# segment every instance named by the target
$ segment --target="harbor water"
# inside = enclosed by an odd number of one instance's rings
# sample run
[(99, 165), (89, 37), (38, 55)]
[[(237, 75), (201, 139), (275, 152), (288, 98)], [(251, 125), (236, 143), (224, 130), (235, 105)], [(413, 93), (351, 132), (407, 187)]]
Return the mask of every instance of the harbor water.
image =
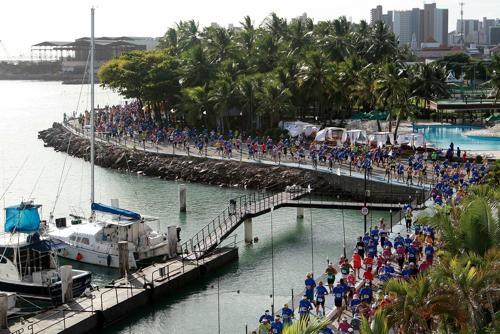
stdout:
[[(284, 208), (254, 219), (253, 233), (260, 241), (250, 246), (244, 245), (242, 228), (236, 230), (240, 259), (215, 276), (209, 277), (179, 291), (162, 302), (129, 317), (126, 321), (105, 330), (109, 333), (167, 333), (218, 333), (218, 315), (220, 315), (220, 333), (245, 333), (245, 324), (250, 331), (256, 327), (258, 317), (266, 308), (270, 309), (272, 301), (272, 272), (274, 266), (274, 292), (276, 309), (291, 298), (292, 288), (296, 294), (302, 289), (305, 274), (313, 270), (317, 277), (324, 272), (328, 258), (336, 262), (343, 252), (342, 215), (344, 219), (348, 254), (352, 250), (355, 238), (363, 232), (363, 217), (358, 210), (305, 210), (303, 219), (296, 219), (296, 209)], [(3, 201), (4, 206), (18, 203), (22, 200), (33, 199), (43, 206), (43, 216), (47, 219), (50, 211), (57, 217), (72, 213), (89, 214), (90, 171), (88, 162), (45, 147), (37, 137), (37, 131), (50, 127), (54, 121), (62, 121), (63, 113), (82, 112), (89, 107), (89, 86), (63, 85), (59, 82), (0, 81), (0, 95), (2, 103), (0, 127), (0, 195), (12, 181)], [(168, 225), (179, 225), (182, 229), (181, 236), (185, 239), (194, 234), (226, 207), (231, 199), (251, 190), (229, 189), (196, 184), (187, 184), (187, 213), (180, 213), (178, 206), (178, 183), (105, 169), (96, 167), (96, 200), (108, 204), (111, 198), (118, 198), (122, 207), (160, 218), (160, 225), (151, 227), (165, 231)], [(117, 277), (118, 271), (71, 262), (75, 267), (93, 271), (94, 284), (101, 285)], [(103, 105), (123, 102), (122, 98), (113, 92), (96, 87), (96, 104)], [(368, 224), (375, 224), (381, 216), (388, 219), (389, 213), (376, 212), (368, 215)], [(2, 209), (1, 219), (3, 225), (4, 213)], [(271, 237), (271, 219), (273, 228)]]

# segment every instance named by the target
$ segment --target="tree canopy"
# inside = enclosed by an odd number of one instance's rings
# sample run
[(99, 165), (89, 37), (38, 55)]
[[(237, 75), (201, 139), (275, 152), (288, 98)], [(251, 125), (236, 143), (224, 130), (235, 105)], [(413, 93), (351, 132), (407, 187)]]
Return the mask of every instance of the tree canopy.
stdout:
[[(272, 12), (259, 26), (248, 15), (242, 19), (239, 26), (227, 28), (215, 25), (202, 28), (193, 20), (180, 22), (167, 30), (161, 39), (157, 50), (129, 52), (109, 61), (101, 67), (98, 74), (102, 84), (116, 90), (128, 98), (138, 99), (141, 103), (149, 105), (158, 114), (162, 112), (167, 114), (164, 120), (182, 122), (188, 125), (224, 128), (236, 127), (242, 130), (271, 129), (282, 119), (308, 118), (324, 122), (348, 117), (356, 110), (368, 111), (378, 108), (390, 111), (391, 118), (400, 120), (410, 116), (412, 109), (405, 106), (414, 98), (424, 100), (446, 95), (444, 70), (438, 65), (411, 66), (404, 62), (413, 59), (410, 51), (398, 47), (397, 38), (381, 21), (370, 27), (365, 21), (355, 24), (342, 17), (333, 20), (316, 22), (309, 18), (285, 19)], [(175, 119), (167, 113), (175, 109)]]

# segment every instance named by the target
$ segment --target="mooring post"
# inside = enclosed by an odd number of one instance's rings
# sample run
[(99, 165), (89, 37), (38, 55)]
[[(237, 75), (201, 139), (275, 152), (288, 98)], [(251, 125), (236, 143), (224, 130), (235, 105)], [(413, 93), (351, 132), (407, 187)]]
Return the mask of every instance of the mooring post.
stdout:
[(8, 328), (7, 316), (8, 310), (8, 295), (5, 293), (0, 293), (0, 330), (7, 330)]
[(167, 231), (168, 244), (169, 252), (170, 257), (173, 257), (177, 256), (177, 249), (178, 239), (177, 230), (177, 226), (168, 226)]
[(253, 241), (252, 221), (252, 218), (246, 218), (244, 221), (244, 237), (245, 243), (251, 244)]
[(72, 300), (73, 298), (73, 285), (72, 266), (70, 265), (64, 265), (59, 268), (60, 273), (61, 283), (61, 287), (62, 303), (66, 303)]
[(297, 207), (297, 218), (299, 219), (303, 219), (304, 217), (304, 208), (302, 207)]
[(180, 212), (186, 212), (186, 188), (185, 184), (180, 184), (179, 187), (179, 198), (180, 208)]
[(125, 277), (127, 274), (129, 270), (128, 251), (128, 242), (126, 241), (120, 241), (119, 243), (118, 241), (119, 262), (119, 267), (120, 277)]

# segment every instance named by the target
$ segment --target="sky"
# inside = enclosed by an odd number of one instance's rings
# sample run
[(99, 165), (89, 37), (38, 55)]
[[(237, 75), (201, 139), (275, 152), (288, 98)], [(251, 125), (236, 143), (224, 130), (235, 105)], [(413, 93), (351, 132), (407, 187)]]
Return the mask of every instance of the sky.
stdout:
[[(402, 10), (416, 7), (423, 8), (424, 1), (404, 0), (251, 0), (247, 1), (229, 0), (183, 0), (179, 1), (163, 0), (0, 0), (0, 58), (17, 56), (23, 54), (29, 57), (30, 45), (45, 41), (71, 41), (77, 38), (90, 35), (90, 7), (96, 6), (96, 36), (141, 36), (158, 37), (163, 35), (166, 30), (180, 20), (196, 19), (203, 26), (216, 22), (222, 25), (233, 24), (237, 25), (245, 15), (250, 15), (257, 26), (270, 12), (275, 12), (280, 16), (288, 18), (296, 17), (305, 12), (316, 21), (330, 19), (343, 15), (355, 22), (362, 19), (369, 20), (370, 10), (379, 4), (383, 6), (384, 13), (388, 10)], [(500, 18), (500, 9), (499, 0), (467, 0), (464, 9), (464, 18)], [(438, 8), (449, 8), (450, 31), (455, 30), (456, 22), (460, 15), (459, 0), (439, 0), (426, 2), (436, 2)]]

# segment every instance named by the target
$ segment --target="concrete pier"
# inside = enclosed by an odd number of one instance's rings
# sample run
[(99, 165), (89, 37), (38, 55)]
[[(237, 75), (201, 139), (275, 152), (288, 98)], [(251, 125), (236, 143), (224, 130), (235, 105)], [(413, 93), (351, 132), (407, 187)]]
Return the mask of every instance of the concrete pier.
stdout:
[(246, 218), (244, 221), (244, 237), (245, 243), (250, 244), (253, 242), (253, 233), (252, 218)]
[(119, 279), (109, 285), (92, 292), (92, 298), (84, 297), (76, 298), (73, 302), (65, 304), (38, 314), (22, 322), (18, 322), (9, 327), (8, 332), (13, 333), (35, 333), (42, 332), (48, 334), (56, 333), (71, 334), (79, 334), (96, 332), (110, 325), (125, 319), (138, 310), (143, 310), (155, 303), (164, 301), (165, 297), (175, 295), (181, 287), (198, 282), (203, 277), (230, 263), (238, 258), (238, 248), (219, 248), (199, 261), (190, 261), (180, 258), (171, 259), (164, 263), (160, 263), (147, 267), (136, 273), (130, 274), (127, 278)]
[(297, 218), (300, 219), (304, 218), (304, 208), (302, 207), (297, 207)]
[(186, 212), (186, 188), (185, 184), (180, 184), (179, 187), (179, 204), (180, 212)]

